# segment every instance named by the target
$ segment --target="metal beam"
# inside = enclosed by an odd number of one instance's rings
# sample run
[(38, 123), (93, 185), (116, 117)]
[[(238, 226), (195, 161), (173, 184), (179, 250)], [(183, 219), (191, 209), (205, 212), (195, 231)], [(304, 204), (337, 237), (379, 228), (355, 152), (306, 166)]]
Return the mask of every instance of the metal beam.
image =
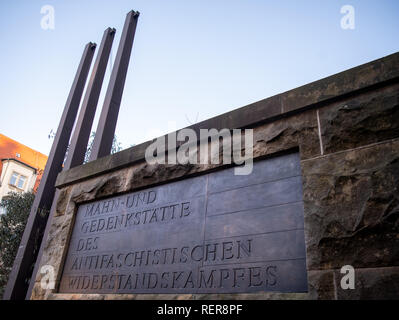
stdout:
[[(107, 28), (104, 32), (102, 39), (87, 87), (83, 101), (71, 140), (67, 156), (62, 170), (67, 170), (71, 168), (83, 164), (92, 126), (103, 81), (115, 33), (115, 28)], [(48, 236), (52, 220), (54, 216), (60, 191), (57, 188), (54, 198), (39, 251), (26, 297), (26, 299), (30, 299), (35, 282), (36, 276), (38, 272), (42, 255)]]
[(115, 28), (107, 28), (104, 32), (97, 56), (86, 91), (86, 92), (72, 137), (66, 161), (63, 170), (67, 170), (73, 167), (83, 164), (93, 122), (97, 106), (106, 69), (108, 62), (111, 49), (115, 34)]
[(121, 37), (111, 76), (108, 86), (96, 133), (93, 144), (90, 157), (90, 161), (110, 154), (113, 140), (120, 106), (128, 67), (136, 29), (139, 12), (130, 11), (127, 15)]
[(3, 298), (6, 300), (24, 299), (25, 298), (43, 234), (54, 197), (55, 189), (54, 185), (58, 174), (61, 170), (70, 137), (79, 107), (80, 102), (89, 71), (96, 45), (90, 42), (86, 45), (63, 112), (44, 171), (37, 193), (35, 197), (25, 229), (14, 263)]

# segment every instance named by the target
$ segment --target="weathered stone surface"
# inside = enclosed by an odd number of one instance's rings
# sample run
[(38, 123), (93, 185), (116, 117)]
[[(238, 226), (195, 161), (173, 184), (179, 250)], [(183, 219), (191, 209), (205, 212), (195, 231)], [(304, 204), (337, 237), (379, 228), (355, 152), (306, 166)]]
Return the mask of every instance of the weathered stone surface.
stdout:
[(45, 293), (45, 291), (41, 291), (36, 290), (34, 297), (32, 294), (32, 299), (41, 299), (45, 298), (51, 300), (302, 300), (309, 299), (309, 295), (306, 293), (280, 293), (266, 292), (254, 294), (200, 294), (202, 295), (196, 294), (73, 294)]
[[(50, 294), (48, 297), (49, 300), (89, 300), (97, 300), (102, 301), (100, 300), (105, 300), (105, 296), (104, 295), (94, 294), (89, 295), (79, 294), (72, 294), (68, 295), (60, 294)], [(113, 300), (117, 300), (119, 299), (115, 299)]]
[(58, 199), (56, 205), (56, 209), (55, 216), (61, 215), (65, 213), (67, 205), (68, 205), (71, 188), (72, 187), (67, 187), (69, 188), (65, 188), (61, 191), (60, 191)]
[(174, 165), (158, 164), (144, 164), (133, 171), (129, 177), (128, 184), (126, 190), (133, 190), (143, 186), (153, 185), (154, 184), (165, 181), (168, 181), (190, 175), (194, 173), (203, 171), (202, 165), (196, 165), (187, 163), (189, 164), (178, 164)]
[(320, 155), (320, 146), (318, 134), (318, 129), (316, 111), (313, 110), (305, 112), (300, 115), (290, 117), (290, 118), (278, 120), (274, 122), (264, 125), (254, 129), (254, 157), (262, 156), (293, 148), (297, 148), (299, 145), (301, 159), (306, 159)]
[(57, 294), (52, 293), (47, 296), (47, 299), (52, 300), (149, 300), (153, 299), (166, 300), (190, 300), (195, 299), (194, 295), (188, 294)]
[(305, 214), (305, 235), (307, 246), (307, 256), (308, 270), (339, 268), (344, 265), (349, 264), (357, 268), (390, 266), (399, 265), (399, 156), (399, 139), (394, 141), (314, 159), (302, 162)]
[(325, 153), (331, 153), (377, 142), (399, 137), (399, 85), (394, 85), (389, 87), (379, 89), (371, 92), (367, 92), (347, 100), (332, 104), (326, 108), (321, 108), (319, 112), (322, 140)]
[(122, 171), (118, 172), (108, 175), (106, 175), (89, 180), (82, 183), (74, 186), (71, 193), (71, 200), (74, 202), (80, 202), (92, 200), (94, 199), (111, 195), (115, 193), (122, 192), (125, 190), (126, 176), (127, 168)]
[(254, 294), (210, 294), (194, 295), (194, 299), (199, 300), (302, 300), (307, 299), (308, 295), (307, 293), (287, 293), (265, 292), (260, 292), (262, 293)]
[(51, 290), (46, 290), (42, 289), (40, 282), (40, 280), (38, 281), (36, 281), (34, 286), (32, 290), (31, 300), (45, 300), (50, 298), (48, 297), (52, 294)]
[[(62, 214), (64, 215), (54, 216), (53, 218), (48, 237), (45, 241), (45, 245), (42, 257), (41, 257), (39, 270), (44, 266), (51, 266), (54, 272), (56, 283), (58, 283), (57, 277), (60, 277), (63, 264), (64, 256), (66, 252), (67, 243), (72, 225), (73, 215), (71, 214)], [(32, 299), (43, 299), (44, 296), (48, 296), (53, 290), (45, 290), (41, 288), (40, 282), (42, 278), (42, 274), (39, 271), (36, 276), (35, 283), (32, 293)], [(68, 207), (74, 206), (73, 202), (69, 202)], [(69, 212), (68, 208), (65, 212)]]
[(357, 300), (362, 299), (371, 300), (369, 299), (378, 300), (399, 299), (399, 267), (388, 267), (390, 268), (355, 269), (355, 289), (350, 289), (342, 290), (340, 283), (343, 275), (336, 271), (336, 278), (337, 298), (344, 300)]
[(318, 271), (308, 271), (309, 289), (307, 299), (328, 300), (334, 300), (336, 297), (335, 291), (334, 270), (320, 270), (322, 271), (316, 270)]

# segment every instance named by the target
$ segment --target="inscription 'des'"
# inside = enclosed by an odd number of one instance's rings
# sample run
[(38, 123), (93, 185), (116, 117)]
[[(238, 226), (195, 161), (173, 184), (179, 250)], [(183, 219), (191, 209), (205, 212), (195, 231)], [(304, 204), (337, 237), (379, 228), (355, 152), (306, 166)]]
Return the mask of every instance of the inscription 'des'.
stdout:
[(307, 284), (303, 222), (303, 209), (299, 159), (297, 154), (290, 154), (276, 158), (255, 162), (252, 174), (248, 176), (234, 176), (233, 169), (227, 169), (137, 192), (79, 206), (62, 275), (59, 292), (70, 293), (191, 293), (277, 291), (286, 292), (302, 292), (307, 290)]

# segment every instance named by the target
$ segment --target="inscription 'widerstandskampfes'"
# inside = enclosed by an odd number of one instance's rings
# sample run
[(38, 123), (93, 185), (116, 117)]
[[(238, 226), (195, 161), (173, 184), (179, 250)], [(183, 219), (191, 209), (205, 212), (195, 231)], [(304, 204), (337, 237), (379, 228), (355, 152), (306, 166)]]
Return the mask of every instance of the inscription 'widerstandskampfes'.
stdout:
[(284, 292), (302, 292), (307, 290), (307, 283), (303, 226), (303, 209), (299, 159), (296, 153), (256, 162), (252, 174), (248, 176), (235, 176), (232, 168), (113, 198), (86, 204), (79, 207), (65, 263), (59, 291), (69, 293), (180, 293), (279, 291)]

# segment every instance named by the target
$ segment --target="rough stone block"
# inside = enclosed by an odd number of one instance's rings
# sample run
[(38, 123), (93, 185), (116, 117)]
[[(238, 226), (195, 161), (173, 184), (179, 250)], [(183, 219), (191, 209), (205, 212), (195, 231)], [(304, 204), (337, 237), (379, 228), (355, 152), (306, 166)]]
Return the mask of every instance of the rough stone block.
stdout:
[(320, 123), (322, 140), (325, 154), (339, 151), (399, 137), (399, 85), (394, 85), (389, 87), (381, 88), (377, 90), (361, 94), (349, 99), (335, 103), (319, 110)]
[(378, 300), (399, 299), (399, 267), (390, 267), (386, 268), (373, 268), (355, 269), (355, 288), (343, 290), (340, 284), (343, 274), (336, 270), (336, 278), (337, 298), (343, 300), (357, 300), (361, 299), (370, 300)]
[(349, 264), (357, 268), (390, 266), (399, 265), (399, 140), (398, 140), (309, 160), (302, 162), (305, 217), (305, 236), (307, 247), (307, 256), (308, 270), (340, 268), (344, 265)]
[(254, 135), (253, 139), (254, 143), (254, 157), (262, 156), (290, 149), (299, 147), (301, 159), (306, 159), (320, 155), (320, 146), (318, 134), (318, 129), (316, 111), (312, 110), (298, 115), (283, 119), (267, 124), (261, 126), (254, 129)]

